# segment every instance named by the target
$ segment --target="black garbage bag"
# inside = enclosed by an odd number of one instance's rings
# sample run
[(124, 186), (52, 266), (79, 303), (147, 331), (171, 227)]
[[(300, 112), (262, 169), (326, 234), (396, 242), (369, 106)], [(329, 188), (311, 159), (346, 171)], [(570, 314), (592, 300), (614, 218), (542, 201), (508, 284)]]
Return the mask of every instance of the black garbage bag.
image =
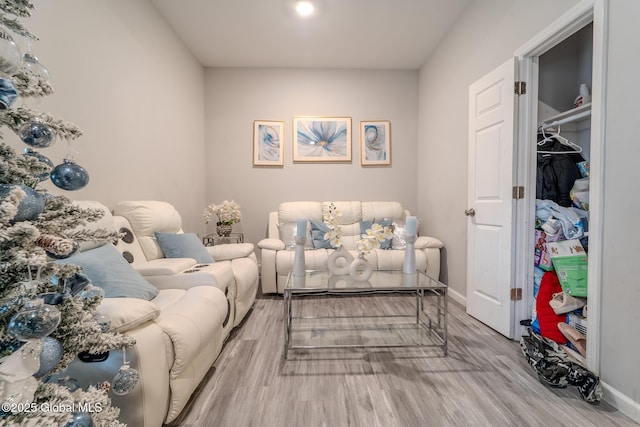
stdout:
[(551, 387), (564, 388), (568, 385), (576, 386), (582, 399), (593, 404), (599, 403), (603, 394), (599, 377), (577, 361), (570, 359), (566, 353), (560, 348), (556, 342), (533, 332), (529, 328), (526, 334), (522, 336), (520, 343), (521, 348), (529, 364), (533, 367), (542, 383)]

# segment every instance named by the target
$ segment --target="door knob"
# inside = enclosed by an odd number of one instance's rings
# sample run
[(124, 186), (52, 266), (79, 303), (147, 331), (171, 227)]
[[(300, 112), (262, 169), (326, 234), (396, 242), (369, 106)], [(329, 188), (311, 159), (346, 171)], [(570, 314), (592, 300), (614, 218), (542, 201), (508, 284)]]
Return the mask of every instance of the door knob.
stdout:
[(465, 210), (465, 215), (468, 216), (472, 217), (475, 216), (475, 209), (471, 208)]

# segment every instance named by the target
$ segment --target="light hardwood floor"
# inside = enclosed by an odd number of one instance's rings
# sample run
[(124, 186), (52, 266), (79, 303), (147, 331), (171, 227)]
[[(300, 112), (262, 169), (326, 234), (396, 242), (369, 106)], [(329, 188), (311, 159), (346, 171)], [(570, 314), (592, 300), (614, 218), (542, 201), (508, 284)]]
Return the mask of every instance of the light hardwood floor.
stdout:
[[(259, 296), (253, 309), (239, 329), (233, 332), (218, 359), (174, 426), (194, 427), (295, 426), (313, 427), (318, 426), (550, 426), (629, 426), (638, 425), (604, 402), (594, 405), (582, 401), (576, 388), (553, 389), (541, 384), (522, 354), (517, 342), (508, 340), (466, 314), (462, 305), (449, 301), (449, 354), (445, 358), (441, 349), (327, 349), (291, 351), (289, 360), (283, 360), (283, 297)], [(367, 300), (352, 297), (304, 302), (311, 308), (315, 304), (337, 310), (352, 311), (367, 304), (386, 304), (377, 296)]]

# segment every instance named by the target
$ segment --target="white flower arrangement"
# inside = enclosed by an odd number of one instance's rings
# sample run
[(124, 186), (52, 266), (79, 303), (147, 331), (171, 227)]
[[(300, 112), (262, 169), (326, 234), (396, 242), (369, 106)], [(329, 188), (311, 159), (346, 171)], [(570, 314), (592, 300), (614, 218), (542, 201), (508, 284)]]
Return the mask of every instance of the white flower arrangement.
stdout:
[(375, 249), (379, 248), (382, 242), (393, 237), (393, 227), (384, 227), (377, 223), (373, 223), (371, 228), (366, 230), (365, 234), (361, 234), (361, 239), (357, 243), (357, 250), (363, 255), (369, 253)]
[(220, 205), (210, 204), (204, 210), (205, 223), (209, 223), (210, 219), (213, 215), (216, 215), (218, 219), (216, 225), (231, 225), (241, 221), (241, 214), (239, 205), (234, 201), (224, 200)]
[(329, 240), (331, 245), (335, 248), (338, 248), (342, 246), (342, 234), (341, 227), (339, 223), (338, 219), (342, 214), (333, 203), (331, 203), (326, 213), (323, 214), (323, 220), (329, 229), (329, 230), (324, 236), (324, 240)]

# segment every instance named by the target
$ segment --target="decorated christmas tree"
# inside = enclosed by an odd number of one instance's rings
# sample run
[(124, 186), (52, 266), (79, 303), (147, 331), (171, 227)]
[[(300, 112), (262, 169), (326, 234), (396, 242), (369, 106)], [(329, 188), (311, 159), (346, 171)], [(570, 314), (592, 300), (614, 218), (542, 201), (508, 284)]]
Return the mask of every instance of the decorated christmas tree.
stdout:
[[(15, 132), (26, 145), (23, 153), (19, 153), (4, 142), (0, 142), (0, 405), (0, 425), (65, 426), (118, 426), (119, 409), (111, 406), (108, 392), (111, 386), (116, 386), (119, 378), (82, 389), (76, 380), (65, 375), (65, 368), (80, 354), (98, 354), (132, 345), (134, 340), (124, 335), (109, 333), (109, 320), (99, 315), (96, 310), (105, 293), (92, 284), (78, 266), (64, 262), (85, 242), (111, 242), (117, 237), (114, 231), (85, 227), (89, 223), (98, 221), (104, 213), (98, 209), (83, 209), (64, 196), (48, 194), (39, 184), (50, 178), (54, 185), (64, 190), (76, 190), (88, 184), (88, 173), (70, 158), (63, 159), (58, 166), (37, 150), (48, 147), (58, 139), (72, 140), (81, 136), (81, 131), (71, 123), (27, 108), (29, 100), (51, 94), (48, 71), (30, 52), (31, 44), (37, 38), (20, 22), (30, 17), (34, 8), (30, 2), (18, 0), (0, 0), (0, 125), (10, 132)], [(135, 382), (135, 370), (129, 370), (124, 392)], [(24, 42), (28, 47), (23, 55), (16, 40)]]

